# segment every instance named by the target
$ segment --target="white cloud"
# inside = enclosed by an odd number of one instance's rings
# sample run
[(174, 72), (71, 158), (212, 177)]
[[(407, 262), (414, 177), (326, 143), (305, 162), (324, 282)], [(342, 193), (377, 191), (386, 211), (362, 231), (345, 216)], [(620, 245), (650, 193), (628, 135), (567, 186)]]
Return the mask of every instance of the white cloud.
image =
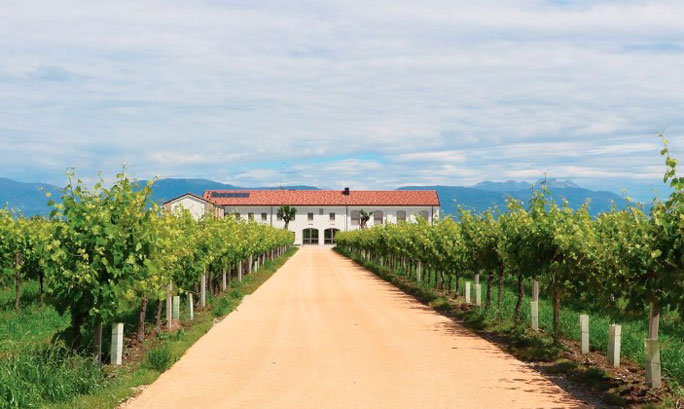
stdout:
[(655, 132), (666, 128), (675, 152), (684, 142), (684, 75), (684, 4), (676, 0), (640, 2), (580, 1), (559, 3), (540, 0), (425, 2), (379, 0), (371, 3), (346, 0), (326, 3), (296, 1), (284, 4), (270, 0), (245, 2), (201, 2), (164, 1), (100, 3), (78, 0), (68, 6), (45, 0), (5, 0), (0, 17), (0, 175), (33, 180), (59, 181), (66, 166), (76, 166), (84, 173), (115, 170), (126, 160), (141, 178), (156, 174), (208, 178), (274, 185), (274, 172), (255, 172), (282, 161), (293, 164), (287, 178), (329, 186), (389, 187), (412, 183), (464, 184), (503, 176), (536, 179), (546, 170), (558, 177), (600, 178), (608, 185), (618, 178), (657, 185), (661, 164)]

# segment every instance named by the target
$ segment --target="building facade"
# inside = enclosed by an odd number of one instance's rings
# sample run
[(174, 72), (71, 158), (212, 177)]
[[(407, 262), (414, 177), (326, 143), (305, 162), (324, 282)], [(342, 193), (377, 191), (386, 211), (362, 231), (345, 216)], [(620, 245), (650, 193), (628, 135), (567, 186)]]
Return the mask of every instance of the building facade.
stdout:
[(342, 191), (320, 190), (206, 190), (202, 198), (191, 194), (182, 195), (165, 203), (165, 207), (170, 210), (182, 207), (189, 210), (194, 217), (199, 218), (204, 214), (212, 212), (216, 217), (235, 217), (281, 228), (286, 224), (277, 216), (278, 210), (283, 204), (296, 208), (295, 218), (288, 224), (288, 230), (295, 232), (295, 244), (333, 244), (336, 232), (354, 230), (360, 228), (360, 211), (372, 212), (370, 219), (367, 223), (368, 227), (389, 223), (414, 222), (421, 217), (431, 222), (439, 217), (439, 201), (436, 191), (352, 191), (346, 189)]

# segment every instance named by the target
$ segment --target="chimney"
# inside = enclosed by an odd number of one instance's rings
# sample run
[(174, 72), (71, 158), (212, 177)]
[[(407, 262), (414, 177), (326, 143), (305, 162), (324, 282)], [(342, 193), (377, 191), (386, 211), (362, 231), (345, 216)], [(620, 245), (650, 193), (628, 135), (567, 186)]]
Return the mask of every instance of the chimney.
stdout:
[(348, 196), (350, 195), (350, 191), (349, 187), (345, 187), (343, 193), (343, 194)]

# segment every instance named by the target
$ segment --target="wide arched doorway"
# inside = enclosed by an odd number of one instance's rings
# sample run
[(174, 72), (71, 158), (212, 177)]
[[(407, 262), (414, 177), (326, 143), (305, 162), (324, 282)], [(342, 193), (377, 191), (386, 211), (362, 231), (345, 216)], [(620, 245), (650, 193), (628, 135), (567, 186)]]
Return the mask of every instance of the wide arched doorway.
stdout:
[(329, 228), (324, 230), (324, 244), (335, 244), (335, 238), (336, 234), (341, 230), (333, 228)]
[(303, 230), (303, 239), (302, 243), (305, 245), (314, 244), (319, 244), (319, 230), (317, 229), (312, 228), (308, 228)]

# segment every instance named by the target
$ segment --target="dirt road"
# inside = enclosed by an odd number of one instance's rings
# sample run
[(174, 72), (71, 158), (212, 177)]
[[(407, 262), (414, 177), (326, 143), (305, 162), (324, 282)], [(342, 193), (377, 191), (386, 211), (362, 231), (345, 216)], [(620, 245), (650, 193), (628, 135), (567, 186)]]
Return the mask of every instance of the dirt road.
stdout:
[(403, 294), (392, 286), (327, 248), (304, 247), (237, 309), (189, 349), (182, 359), (143, 392), (128, 408), (370, 408), (465, 408), (572, 408), (585, 407), (559, 388), (523, 363)]

